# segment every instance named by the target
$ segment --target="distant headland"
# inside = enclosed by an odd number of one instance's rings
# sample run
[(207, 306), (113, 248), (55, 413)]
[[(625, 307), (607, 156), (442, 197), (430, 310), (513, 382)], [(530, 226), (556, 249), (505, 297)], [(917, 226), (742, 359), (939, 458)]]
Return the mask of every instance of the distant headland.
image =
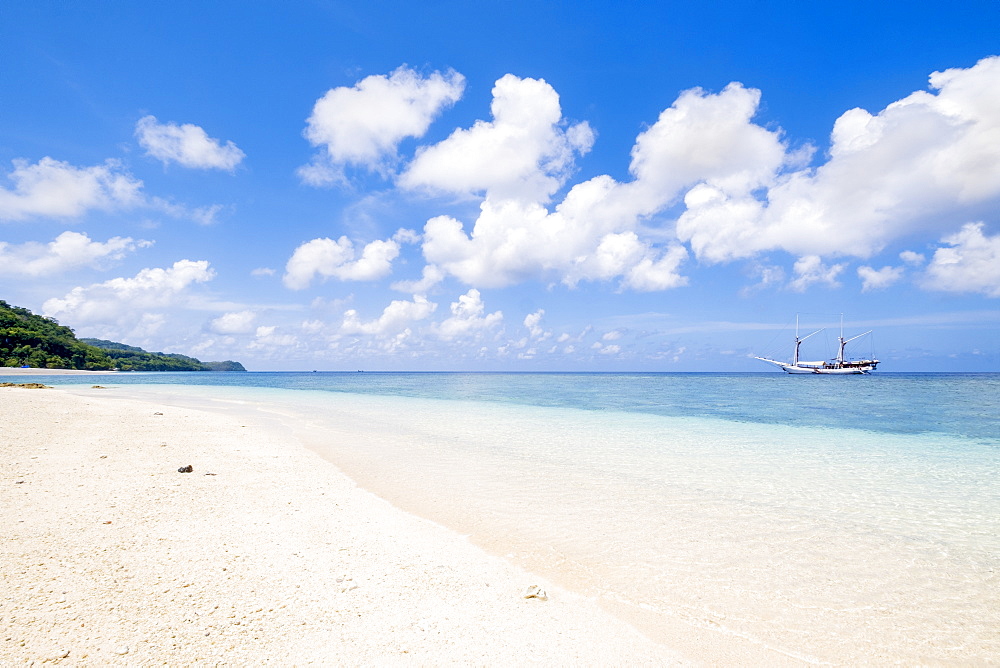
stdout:
[(146, 351), (137, 347), (115, 342), (90, 338), (78, 339), (72, 329), (58, 324), (54, 319), (34, 314), (30, 310), (11, 305), (0, 299), (0, 366), (101, 371), (195, 371), (246, 372), (245, 368), (236, 361), (206, 362), (185, 355)]

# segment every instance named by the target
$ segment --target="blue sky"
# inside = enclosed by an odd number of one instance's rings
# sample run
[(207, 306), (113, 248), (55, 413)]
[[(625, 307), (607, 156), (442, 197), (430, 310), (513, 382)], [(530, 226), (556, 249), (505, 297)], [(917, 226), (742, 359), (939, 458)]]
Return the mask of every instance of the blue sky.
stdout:
[(829, 327), (804, 357), (829, 355), (842, 312), (847, 335), (876, 330), (854, 353), (876, 352), (885, 371), (1000, 371), (1000, 3), (717, 3), (504, 2), (262, 2), (82, 3), (13, 1), (0, 11), (0, 298), (55, 318), (79, 334), (208, 359), (237, 359), (253, 370), (572, 370), (767, 371), (751, 354), (789, 355), (797, 312), (806, 328)]

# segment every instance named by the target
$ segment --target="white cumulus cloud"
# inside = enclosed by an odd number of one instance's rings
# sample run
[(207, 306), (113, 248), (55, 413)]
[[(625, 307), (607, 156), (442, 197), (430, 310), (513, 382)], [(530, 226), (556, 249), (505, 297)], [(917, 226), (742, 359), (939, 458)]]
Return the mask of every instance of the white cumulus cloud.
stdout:
[(545, 313), (544, 309), (540, 309), (527, 315), (524, 319), (523, 324), (528, 329), (530, 337), (537, 340), (543, 340), (548, 338), (552, 334), (546, 331), (540, 324), (543, 318)]
[(258, 315), (253, 310), (245, 310), (243, 311), (226, 313), (212, 320), (210, 324), (211, 331), (220, 334), (246, 334), (254, 331), (254, 324)]
[(431, 315), (438, 305), (430, 302), (425, 297), (415, 294), (412, 301), (394, 300), (384, 309), (380, 317), (374, 320), (365, 322), (361, 320), (356, 310), (352, 309), (345, 312), (341, 330), (342, 334), (365, 334), (380, 337), (389, 337), (398, 335), (409, 330), (409, 326), (417, 321), (425, 319)]
[(426, 77), (405, 66), (401, 66), (389, 75), (375, 75), (364, 78), (352, 87), (331, 88), (315, 104), (303, 135), (312, 145), (324, 149), (310, 164), (298, 170), (300, 177), (310, 185), (324, 185), (341, 179), (343, 166), (351, 164), (375, 170), (382, 168), (384, 162), (395, 157), (397, 144), (405, 138), (423, 136), (434, 118), (444, 109), (453, 104), (461, 97), (465, 82), (464, 77), (455, 71), (435, 72)]
[(885, 266), (878, 270), (868, 266), (860, 266), (857, 270), (857, 274), (862, 280), (862, 292), (867, 292), (886, 288), (895, 283), (902, 277), (904, 271), (902, 267)]
[(958, 233), (945, 237), (942, 241), (950, 246), (937, 249), (927, 267), (925, 285), (932, 289), (953, 292), (974, 292), (981, 293), (989, 297), (1000, 297), (1000, 234), (991, 236), (984, 234), (984, 223), (969, 223), (964, 225)]
[(92, 266), (100, 267), (105, 261), (121, 259), (126, 254), (138, 248), (149, 246), (151, 242), (140, 240), (136, 241), (128, 237), (113, 237), (104, 242), (93, 241), (84, 233), (67, 231), (59, 235), (52, 241), (45, 244), (34, 242), (17, 245), (0, 242), (0, 274), (16, 277), (21, 276), (28, 278), (58, 274), (81, 267)]
[(641, 290), (662, 289), (683, 285), (687, 280), (676, 272), (688, 253), (677, 244), (659, 250), (650, 242), (641, 240), (634, 231), (607, 231), (637, 225), (637, 217), (633, 216), (624, 221), (591, 216), (585, 207), (576, 208), (576, 198), (589, 188), (571, 190), (566, 200), (551, 213), (538, 203), (513, 200), (485, 200), (471, 234), (466, 233), (461, 222), (449, 216), (440, 216), (430, 219), (425, 226), (423, 250), (426, 259), (467, 284), (482, 287), (501, 287), (532, 279), (545, 280), (554, 277), (570, 287), (583, 280), (610, 280), (620, 276), (622, 287)]
[(397, 281), (390, 286), (394, 290), (411, 294), (426, 294), (435, 286), (444, 280), (446, 276), (445, 272), (435, 265), (431, 264), (426, 264), (422, 270), (422, 274), (420, 279), (407, 281)]
[(111, 323), (138, 317), (136, 312), (173, 306), (183, 300), (186, 290), (194, 284), (207, 282), (216, 275), (207, 261), (193, 261), (184, 259), (176, 262), (170, 268), (145, 268), (132, 277), (121, 277), (88, 286), (76, 287), (63, 297), (49, 299), (43, 303), (43, 312), (47, 315), (71, 321), (76, 324)]
[(640, 197), (647, 205), (647, 210), (654, 210), (673, 200), (684, 188), (703, 182), (732, 193), (746, 194), (752, 190), (772, 183), (775, 171), (790, 159), (778, 133), (751, 123), (760, 102), (761, 92), (734, 82), (719, 93), (713, 94), (697, 88), (682, 92), (671, 107), (662, 112), (656, 123), (638, 137), (632, 152), (631, 172), (636, 179), (630, 188), (630, 195)]
[(105, 210), (126, 209), (143, 203), (141, 192), (142, 182), (129, 175), (116, 160), (108, 160), (104, 164), (87, 167), (78, 167), (46, 156), (33, 165), (25, 160), (13, 160), (14, 170), (6, 175), (14, 185), (13, 189), (0, 188), (0, 220), (23, 220), (35, 217), (77, 218), (92, 209)]
[[(572, 123), (563, 117), (558, 94), (546, 81), (507, 74), (494, 84), (490, 118), (456, 130), (440, 142), (420, 148), (396, 179), (401, 188), (439, 195), (480, 198), (475, 216), (438, 215), (428, 218), (421, 236), (407, 232), (396, 243), (420, 243), (427, 266), (421, 279), (398, 282), (395, 288), (421, 295), (451, 276), (473, 288), (502, 287), (529, 281), (559, 282), (571, 287), (586, 281), (614, 282), (619, 290), (662, 291), (688, 284), (682, 270), (690, 254), (705, 264), (747, 259), (758, 263), (760, 282), (743, 290), (744, 294), (783, 283), (789, 289), (801, 292), (813, 286), (835, 286), (846, 265), (834, 259), (847, 256), (869, 258), (902, 239), (933, 232), (938, 238), (1000, 201), (1000, 99), (991, 93), (1000, 87), (1000, 57), (989, 57), (968, 68), (932, 73), (929, 90), (915, 92), (874, 113), (855, 108), (841, 115), (832, 129), (828, 154), (814, 164), (812, 146), (794, 148), (777, 129), (754, 122), (763, 94), (734, 81), (719, 92), (684, 90), (633, 143), (628, 182), (600, 174), (573, 185), (557, 200), (576, 170), (576, 159), (590, 150), (595, 135), (587, 123)], [(302, 247), (301, 266), (287, 272), (286, 285), (305, 285), (324, 271), (314, 266), (338, 267), (349, 261), (328, 239), (323, 246)], [(330, 162), (374, 165), (396, 150), (398, 139), (382, 144), (362, 143), (367, 149), (338, 149), (326, 156)], [(863, 291), (883, 288), (901, 279), (903, 267), (859, 268)], [(392, 75), (338, 91), (331, 99), (367, 100), (369, 83), (377, 90), (389, 89)], [(786, 284), (786, 271), (761, 254), (781, 251), (798, 258)], [(307, 251), (338, 256), (329, 261), (309, 260)], [(919, 264), (916, 253), (901, 256), (905, 264)], [(974, 263), (974, 253), (956, 253), (964, 263)], [(936, 277), (923, 285), (948, 285), (946, 279)], [(329, 137), (316, 143), (325, 147), (338, 145)], [(972, 249), (964, 242), (952, 249)], [(409, 81), (424, 82), (410, 72)]]
[(140, 145), (146, 149), (148, 155), (161, 160), (164, 164), (175, 162), (187, 168), (233, 170), (246, 156), (232, 141), (227, 141), (224, 146), (219, 140), (209, 137), (202, 127), (191, 124), (161, 123), (151, 114), (140, 119), (136, 124), (135, 135)]
[(793, 269), (794, 277), (788, 284), (789, 289), (798, 292), (803, 292), (812, 285), (819, 284), (829, 287), (836, 287), (840, 285), (837, 278), (847, 264), (838, 264), (830, 266), (824, 264), (819, 256), (815, 255), (801, 257), (795, 263)]
[(679, 273), (680, 266), (688, 257), (687, 250), (677, 244), (664, 249), (660, 254), (649, 251), (633, 266), (626, 271), (622, 285), (633, 290), (645, 292), (666, 290), (687, 285), (688, 279)]
[(277, 326), (258, 326), (255, 331), (255, 338), (247, 347), (252, 350), (270, 350), (276, 347), (293, 347), (299, 344), (298, 337), (292, 334), (282, 334), (277, 332)]
[[(686, 210), (677, 222), (678, 238), (689, 243), (700, 260), (726, 261), (777, 248), (796, 255), (871, 257), (892, 241), (920, 232), (946, 232), (968, 213), (1000, 200), (1000, 98), (994, 93), (1000, 86), (1000, 57), (989, 57), (966, 69), (952, 69), (930, 75), (931, 91), (917, 91), (874, 114), (860, 108), (847, 111), (834, 123), (828, 160), (814, 169), (796, 168), (792, 155), (762, 155), (754, 179), (767, 190), (764, 194), (750, 192), (744, 183), (706, 177), (685, 195)], [(747, 118), (744, 126), (754, 128)]]
[(376, 240), (366, 245), (357, 259), (354, 244), (345, 235), (335, 241), (328, 238), (318, 238), (304, 243), (296, 249), (286, 265), (286, 272), (283, 278), (284, 285), (290, 289), (299, 290), (307, 288), (315, 277), (327, 278), (332, 277), (342, 280), (369, 281), (383, 277), (391, 272), (391, 263), (399, 254), (399, 244), (392, 240)]
[(451, 316), (436, 325), (436, 330), (440, 338), (447, 340), (453, 340), (478, 334), (493, 329), (502, 322), (503, 316), (501, 310), (486, 315), (485, 308), (479, 290), (471, 289), (450, 305)]
[(563, 129), (559, 97), (553, 88), (543, 80), (521, 78), (508, 74), (497, 81), (493, 90), (492, 122), (478, 121), (470, 129), (458, 129), (440, 143), (420, 149), (399, 182), (404, 188), (422, 188), (453, 193), (488, 194), (494, 197), (542, 200), (552, 195), (565, 181), (576, 155), (588, 152), (593, 142), (593, 133), (585, 122)]
[[(673, 166), (679, 175), (666, 180), (656, 166), (671, 163), (672, 153), (659, 124), (639, 137), (633, 155), (633, 181), (624, 185), (607, 176), (598, 176), (572, 187), (563, 200), (551, 210), (546, 203), (572, 174), (575, 157), (589, 150), (594, 135), (586, 125), (565, 126), (556, 92), (544, 81), (505, 76), (494, 88), (493, 122), (479, 121), (469, 130), (458, 130), (440, 144), (421, 150), (400, 181), (404, 187), (422, 187), (466, 194), (483, 193), (479, 216), (468, 231), (462, 221), (450, 216), (435, 216), (425, 224), (422, 250), (429, 263), (475, 287), (501, 287), (529, 280), (557, 280), (572, 287), (583, 281), (619, 281), (619, 288), (644, 291), (670, 289), (687, 283), (678, 271), (688, 254), (680, 244), (638, 236), (645, 218), (670, 204), (680, 187), (692, 179), (692, 168)], [(698, 155), (702, 171), (725, 182), (741, 182), (756, 187), (760, 179), (744, 163), (750, 159), (721, 153), (713, 159)], [(760, 130), (747, 132), (747, 155), (765, 145), (781, 158), (781, 145), (772, 134)], [(757, 94), (734, 86), (727, 89), (726, 95), (743, 100), (742, 107), (752, 107)], [(675, 118), (667, 113), (660, 122), (677, 125)]]

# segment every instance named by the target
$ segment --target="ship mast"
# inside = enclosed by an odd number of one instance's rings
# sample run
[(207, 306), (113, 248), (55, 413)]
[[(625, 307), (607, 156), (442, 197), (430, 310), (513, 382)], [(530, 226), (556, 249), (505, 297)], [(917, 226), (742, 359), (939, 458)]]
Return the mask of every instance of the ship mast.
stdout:
[(841, 314), (840, 335), (838, 338), (839, 342), (839, 348), (836, 360), (837, 366), (843, 366), (845, 362), (845, 352), (846, 344), (861, 337), (871, 333), (873, 330), (868, 331), (851, 338), (845, 340), (843, 334), (843, 314)]
[(840, 334), (838, 338), (839, 342), (839, 348), (837, 358), (837, 362), (838, 366), (842, 366), (844, 362), (844, 355), (846, 343), (843, 336), (843, 313), (840, 313)]
[(841, 333), (840, 339), (840, 343), (838, 357), (838, 362), (843, 365), (844, 361), (844, 353), (846, 344), (852, 341), (871, 333), (873, 329), (846, 340), (844, 339)]
[(799, 361), (799, 349), (801, 343), (813, 335), (823, 331), (823, 329), (818, 330), (804, 337), (798, 337), (799, 329), (799, 317), (797, 313), (796, 318), (796, 331), (795, 344), (793, 356), (792, 366), (797, 366)]

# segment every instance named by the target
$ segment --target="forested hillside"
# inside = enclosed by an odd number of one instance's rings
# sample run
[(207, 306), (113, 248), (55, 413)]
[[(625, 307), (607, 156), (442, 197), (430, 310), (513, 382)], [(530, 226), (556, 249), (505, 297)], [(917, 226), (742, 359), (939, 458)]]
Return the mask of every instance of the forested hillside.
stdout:
[(85, 338), (79, 340), (86, 344), (102, 350), (114, 363), (119, 370), (166, 371), (245, 371), (241, 364), (233, 361), (204, 363), (194, 358), (182, 355), (156, 352), (148, 352), (140, 348), (124, 344), (100, 339)]
[(56, 368), (106, 370), (114, 368), (114, 364), (104, 351), (77, 340), (71, 328), (59, 325), (54, 319), (36, 315), (26, 309), (10, 305), (0, 299), (0, 362), (4, 366), (30, 366), (40, 368)]
[(70, 328), (60, 325), (53, 319), (34, 314), (30, 310), (13, 306), (0, 299), (0, 366), (92, 370), (151, 371), (245, 371), (241, 364), (232, 361), (203, 363), (197, 359), (177, 354), (151, 353), (133, 346), (97, 339), (78, 339)]

